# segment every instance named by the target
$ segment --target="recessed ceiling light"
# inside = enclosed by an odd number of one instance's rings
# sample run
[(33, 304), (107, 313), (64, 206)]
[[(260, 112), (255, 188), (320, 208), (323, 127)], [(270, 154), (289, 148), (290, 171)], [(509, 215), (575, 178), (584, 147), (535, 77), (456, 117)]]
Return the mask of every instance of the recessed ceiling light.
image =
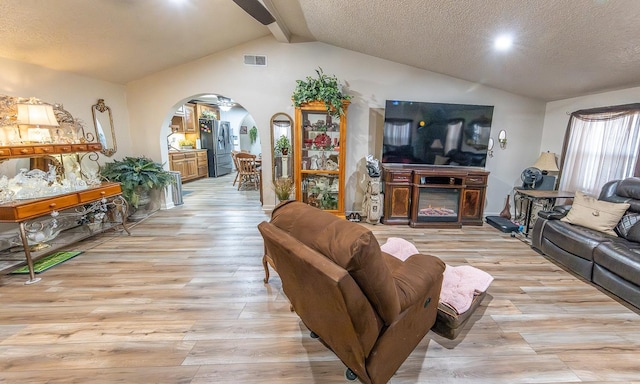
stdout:
[(507, 35), (502, 35), (495, 39), (494, 45), (495, 49), (502, 51), (506, 51), (507, 50), (512, 46), (513, 40), (511, 36)]

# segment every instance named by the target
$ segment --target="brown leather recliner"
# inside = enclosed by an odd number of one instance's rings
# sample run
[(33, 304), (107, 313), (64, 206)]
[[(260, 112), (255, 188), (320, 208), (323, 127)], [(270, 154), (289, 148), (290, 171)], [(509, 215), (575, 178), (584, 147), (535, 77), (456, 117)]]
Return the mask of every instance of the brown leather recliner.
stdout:
[(378, 242), (370, 231), (361, 225), (341, 219), (300, 202), (291, 201), (280, 204), (273, 210), (271, 222), (261, 222), (258, 227), (264, 239), (266, 251), (272, 259), (282, 282), (282, 287), (292, 306), (306, 326), (347, 365), (347, 377), (354, 372), (363, 383), (386, 383), (410, 354), (434, 324), (445, 266), (441, 260), (433, 256), (419, 254), (411, 256), (404, 262), (381, 251)]

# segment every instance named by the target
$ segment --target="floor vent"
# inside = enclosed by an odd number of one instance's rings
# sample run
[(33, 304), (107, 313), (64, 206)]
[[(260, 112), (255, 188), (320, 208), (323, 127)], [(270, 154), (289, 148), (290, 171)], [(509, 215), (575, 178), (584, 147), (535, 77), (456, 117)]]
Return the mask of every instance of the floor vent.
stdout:
[(266, 56), (262, 55), (244, 55), (244, 64), (246, 65), (259, 66), (266, 66), (267, 64), (267, 60)]

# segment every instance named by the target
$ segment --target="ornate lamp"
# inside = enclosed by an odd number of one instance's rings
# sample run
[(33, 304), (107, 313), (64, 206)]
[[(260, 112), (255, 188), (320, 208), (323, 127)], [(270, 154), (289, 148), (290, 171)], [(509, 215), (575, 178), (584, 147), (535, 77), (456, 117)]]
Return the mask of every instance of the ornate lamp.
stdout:
[(28, 104), (17, 104), (18, 112), (17, 117), (19, 124), (35, 126), (35, 128), (29, 128), (27, 132), (28, 141), (42, 143), (47, 142), (51, 142), (51, 135), (48, 129), (42, 129), (41, 126), (53, 127), (60, 126), (53, 111), (53, 106), (46, 104), (42, 104), (30, 103)]

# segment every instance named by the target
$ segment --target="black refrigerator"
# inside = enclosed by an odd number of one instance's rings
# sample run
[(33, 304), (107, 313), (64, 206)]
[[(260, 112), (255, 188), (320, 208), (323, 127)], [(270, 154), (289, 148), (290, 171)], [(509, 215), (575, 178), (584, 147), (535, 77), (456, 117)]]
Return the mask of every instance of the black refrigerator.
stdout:
[(199, 119), (200, 137), (202, 149), (207, 149), (209, 177), (217, 177), (231, 173), (233, 168), (231, 153), (233, 147), (232, 138), (232, 134), (229, 122), (210, 119)]

